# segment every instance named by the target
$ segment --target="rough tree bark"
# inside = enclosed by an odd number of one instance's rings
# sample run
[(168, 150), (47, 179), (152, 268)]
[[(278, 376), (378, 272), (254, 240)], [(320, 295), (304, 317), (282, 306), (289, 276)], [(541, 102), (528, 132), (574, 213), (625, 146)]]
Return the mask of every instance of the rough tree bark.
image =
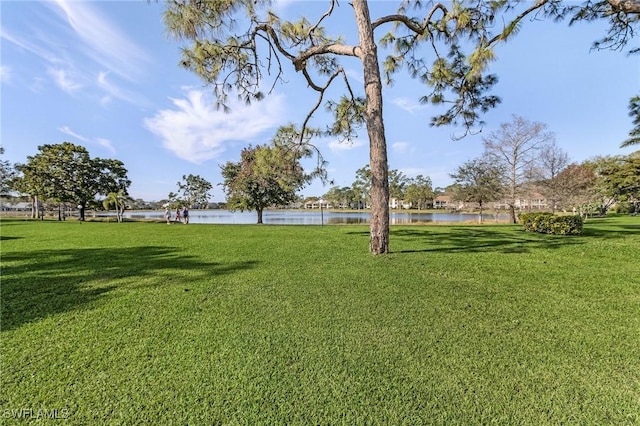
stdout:
[(383, 254), (389, 252), (389, 201), (388, 178), (388, 162), (383, 117), (382, 85), (377, 50), (367, 3), (365, 0), (354, 0), (352, 4), (354, 9), (360, 44), (359, 56), (363, 63), (364, 79), (364, 85), (366, 100), (365, 122), (369, 139), (370, 149), (371, 187), (370, 250), (374, 254)]

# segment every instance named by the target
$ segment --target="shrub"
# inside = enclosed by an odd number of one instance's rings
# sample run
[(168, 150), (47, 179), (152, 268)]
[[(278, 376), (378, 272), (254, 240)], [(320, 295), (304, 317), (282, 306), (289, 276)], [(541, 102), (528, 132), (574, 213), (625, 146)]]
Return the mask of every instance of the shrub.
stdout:
[(524, 230), (534, 232), (558, 235), (578, 235), (582, 233), (583, 225), (583, 219), (579, 216), (556, 216), (551, 213), (543, 212), (538, 212), (534, 213), (528, 213), (520, 215), (520, 222), (523, 226)]
[(523, 226), (526, 231), (539, 232), (546, 232), (543, 230), (548, 228), (548, 224), (546, 223), (553, 215), (552, 213), (544, 212), (534, 212), (532, 213), (526, 213), (519, 215), (519, 221)]

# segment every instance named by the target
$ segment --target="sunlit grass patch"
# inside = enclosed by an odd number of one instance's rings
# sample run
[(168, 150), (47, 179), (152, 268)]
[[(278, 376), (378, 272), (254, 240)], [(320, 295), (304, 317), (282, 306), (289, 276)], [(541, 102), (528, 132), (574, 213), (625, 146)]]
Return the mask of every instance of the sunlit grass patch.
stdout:
[(195, 225), (169, 227), (160, 223), (112, 223), (2, 222), (2, 409), (68, 409), (70, 424), (176, 424), (483, 424), (635, 424), (640, 422), (640, 272), (636, 258), (640, 250), (640, 228), (637, 217), (587, 221), (583, 237), (564, 237), (525, 233), (517, 225), (393, 226), (390, 256), (370, 256), (368, 226), (305, 226)]

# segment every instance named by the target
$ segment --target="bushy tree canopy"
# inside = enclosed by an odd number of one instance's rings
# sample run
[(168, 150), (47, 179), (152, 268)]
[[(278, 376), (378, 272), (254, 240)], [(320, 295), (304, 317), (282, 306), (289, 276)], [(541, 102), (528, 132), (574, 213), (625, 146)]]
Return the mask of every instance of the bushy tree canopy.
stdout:
[(127, 176), (127, 171), (121, 161), (112, 159), (91, 158), (86, 148), (67, 142), (59, 144), (46, 144), (38, 147), (39, 153), (33, 156), (27, 157), (27, 163), (15, 166), (21, 174), (16, 183), (16, 190), (34, 196), (54, 199), (60, 202), (66, 202), (77, 203), (80, 208), (81, 220), (84, 220), (84, 211), (88, 203), (94, 200), (98, 194), (105, 195), (122, 191), (125, 195), (131, 183)]
[(175, 198), (181, 200), (180, 203), (186, 205), (191, 208), (207, 208), (211, 195), (212, 185), (210, 182), (198, 175), (188, 174), (190, 175), (183, 175), (182, 179), (183, 180), (177, 183), (179, 190), (178, 194), (171, 193), (169, 196), (170, 200), (174, 194)]
[(487, 202), (499, 199), (503, 192), (504, 188), (502, 181), (504, 175), (503, 166), (497, 164), (486, 158), (477, 158), (466, 162), (462, 165), (458, 167), (454, 173), (450, 175), (454, 180), (454, 184), (456, 189), (454, 193), (454, 199), (466, 202), (472, 202), (479, 204), (479, 222), (482, 222), (482, 217), (483, 207)]
[(228, 162), (222, 166), (223, 185), (227, 198), (227, 208), (232, 211), (237, 210), (255, 210), (258, 215), (257, 223), (263, 223), (262, 215), (265, 208), (273, 206), (285, 206), (297, 199), (296, 192), (302, 188), (318, 173), (305, 173), (300, 160), (311, 155), (308, 150), (300, 149), (294, 138), (298, 135), (289, 128), (280, 128), (270, 145), (250, 146), (242, 150), (240, 162)]
[[(401, 0), (395, 13), (372, 18), (368, 0), (353, 0), (342, 6), (337, 0), (326, 0), (327, 10), (318, 17), (304, 16), (294, 21), (283, 20), (270, 8), (270, 0), (168, 0), (164, 19), (169, 32), (186, 43), (180, 64), (195, 73), (212, 86), (219, 106), (226, 109), (229, 95), (234, 93), (245, 102), (260, 101), (280, 82), (285, 82), (284, 74), (289, 66), (300, 74), (317, 97), (302, 125), (303, 135), (312, 116), (324, 102), (335, 118), (327, 127), (327, 133), (351, 139), (364, 124), (370, 144), (371, 200), (370, 249), (373, 254), (387, 253), (389, 249), (389, 198), (387, 145), (383, 119), (382, 86), (384, 82), (390, 83), (401, 69), (425, 85), (419, 100), (442, 107), (431, 120), (431, 125), (460, 124), (468, 133), (482, 124), (482, 114), (499, 103), (498, 97), (490, 92), (498, 78), (488, 72), (490, 63), (495, 59), (494, 47), (517, 33), (525, 17), (567, 19), (571, 22), (605, 20), (609, 25), (608, 33), (594, 43), (595, 48), (624, 49), (637, 27), (640, 7), (636, 1), (622, 0), (587, 1), (583, 3), (557, 0), (539, 0), (535, 2), (512, 1), (454, 0), (446, 3), (426, 1)], [(346, 44), (342, 28), (330, 28), (332, 17), (340, 6), (348, 7), (353, 14), (358, 37), (356, 44)], [(361, 61), (364, 85), (358, 91), (340, 63), (345, 56)], [(343, 82), (344, 95), (336, 99), (325, 99), (328, 88), (338, 82)]]

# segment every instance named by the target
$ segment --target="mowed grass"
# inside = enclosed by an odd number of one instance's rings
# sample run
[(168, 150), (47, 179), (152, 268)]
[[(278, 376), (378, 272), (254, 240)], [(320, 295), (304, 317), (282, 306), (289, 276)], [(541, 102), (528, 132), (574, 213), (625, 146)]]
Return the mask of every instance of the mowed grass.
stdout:
[(161, 223), (94, 223), (3, 220), (1, 224), (2, 305), (0, 409), (5, 425), (18, 420), (11, 410), (60, 410), (68, 424), (297, 425), (418, 424), (529, 424), (640, 425), (640, 217), (589, 220), (581, 237), (561, 237), (527, 233), (512, 225), (456, 226), (392, 226), (390, 255), (374, 257), (368, 253), (368, 226), (316, 226), (168, 225)]

